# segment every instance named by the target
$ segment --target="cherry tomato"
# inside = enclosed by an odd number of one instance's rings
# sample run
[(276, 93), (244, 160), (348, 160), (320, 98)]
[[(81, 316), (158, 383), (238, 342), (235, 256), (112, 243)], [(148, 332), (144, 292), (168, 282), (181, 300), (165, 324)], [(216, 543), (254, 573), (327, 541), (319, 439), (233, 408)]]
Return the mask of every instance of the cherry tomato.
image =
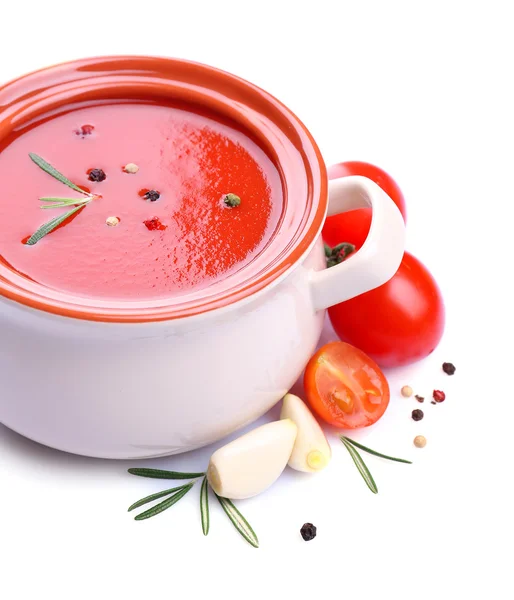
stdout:
[[(325, 242), (332, 247), (341, 242), (347, 242), (353, 244), (357, 249), (362, 246), (368, 234), (371, 222), (371, 209), (363, 208), (328, 217), (323, 228), (322, 236)], [(359, 175), (367, 177), (379, 185), (393, 200), (400, 210), (406, 221), (406, 206), (404, 196), (396, 183), (385, 171), (371, 164), (358, 161), (350, 161), (333, 165), (328, 168), (329, 179), (335, 179), (352, 175)]]
[(427, 356), (436, 348), (444, 332), (445, 315), (443, 299), (436, 282), (428, 270), (418, 259), (406, 252), (398, 271), (391, 280), (378, 288), (345, 302), (329, 308), (329, 314), (333, 327), (340, 338), (356, 346), (370, 356), (382, 367), (394, 367), (409, 364)]
[(350, 429), (368, 426), (374, 423), (384, 414), (390, 399), (388, 382), (376, 363), (359, 349), (343, 342), (331, 342), (322, 347), (310, 360), (306, 368), (304, 378), (304, 387), (307, 399), (312, 409), (326, 422), (339, 428)]

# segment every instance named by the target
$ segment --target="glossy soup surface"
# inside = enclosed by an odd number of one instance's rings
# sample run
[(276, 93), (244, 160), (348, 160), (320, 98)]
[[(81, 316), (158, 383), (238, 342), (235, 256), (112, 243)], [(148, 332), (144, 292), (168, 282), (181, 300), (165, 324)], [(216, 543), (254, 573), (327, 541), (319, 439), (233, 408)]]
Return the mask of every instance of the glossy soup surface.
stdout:
[[(282, 195), (279, 174), (265, 153), (243, 133), (210, 117), (167, 106), (136, 103), (118, 103), (81, 108), (34, 124), (0, 147), (0, 180), (3, 186), (0, 201), (0, 259), (18, 272), (48, 287), (82, 296), (124, 300), (156, 299), (174, 296), (204, 287), (229, 276), (237, 277), (243, 267), (265, 247), (277, 226), (282, 208)], [(81, 196), (45, 173), (29, 159), (29, 152), (38, 154), (78, 185), (101, 195), (63, 225), (31, 247), (23, 243), (40, 225), (69, 209), (41, 210), (40, 196), (77, 197)], [(89, 182), (88, 170), (101, 168), (107, 176), (103, 182)], [(241, 197), (240, 207), (228, 208), (222, 200), (230, 192)], [(147, 190), (157, 190), (161, 197), (153, 203), (141, 196)], [(140, 168), (136, 174), (125, 173), (122, 167), (132, 162)], [(117, 226), (107, 226), (106, 219), (115, 216), (121, 220)], [(93, 125), (92, 134), (80, 134), (82, 125)], [(155, 218), (156, 229), (144, 223)]]

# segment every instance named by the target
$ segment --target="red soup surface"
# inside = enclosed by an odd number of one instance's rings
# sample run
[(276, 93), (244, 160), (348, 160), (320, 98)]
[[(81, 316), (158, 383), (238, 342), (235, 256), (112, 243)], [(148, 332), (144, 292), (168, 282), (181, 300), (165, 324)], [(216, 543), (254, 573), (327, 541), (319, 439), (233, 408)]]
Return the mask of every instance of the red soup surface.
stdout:
[[(2, 184), (0, 203), (0, 258), (14, 270), (45, 286), (76, 295), (121, 300), (155, 299), (179, 295), (202, 288), (238, 272), (264, 248), (276, 229), (282, 209), (282, 191), (279, 173), (264, 151), (241, 131), (213, 117), (159, 104), (126, 102), (85, 107), (33, 123), (3, 142), (0, 148), (0, 180)], [(29, 152), (39, 155), (79, 186), (101, 196), (33, 246), (23, 244), (43, 223), (65, 212), (70, 208), (42, 210), (40, 197), (82, 197), (46, 173), (30, 160)], [(240, 206), (230, 208), (223, 202), (226, 194), (235, 194), (241, 198)], [(107, 177), (102, 181), (90, 181), (91, 169), (102, 169)], [(122, 168), (130, 162), (138, 166), (137, 173), (127, 173)], [(117, 217), (120, 222), (112, 227), (107, 224), (108, 217)]]

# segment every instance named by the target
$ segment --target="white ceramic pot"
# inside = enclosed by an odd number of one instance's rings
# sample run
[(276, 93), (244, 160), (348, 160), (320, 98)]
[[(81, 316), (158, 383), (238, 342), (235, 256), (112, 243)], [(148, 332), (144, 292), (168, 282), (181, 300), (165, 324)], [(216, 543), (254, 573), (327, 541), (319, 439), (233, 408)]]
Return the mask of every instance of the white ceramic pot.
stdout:
[[(320, 232), (327, 208), (325, 170), (311, 137), (305, 137), (316, 151), (320, 185), (310, 187), (314, 197), (309, 210), (321, 217), (298, 237), (289, 255), (285, 249), (283, 267), (258, 288), (230, 294), (224, 301), (184, 316), (173, 314), (167, 319), (162, 312), (124, 318), (122, 311), (93, 312), (87, 305), (72, 310), (52, 298), (42, 298), (6, 271), (0, 271), (0, 422), (37, 442), (73, 453), (104, 458), (139, 458), (172, 454), (196, 448), (219, 439), (261, 416), (287, 392), (299, 375), (314, 350), (321, 332), (326, 308), (381, 285), (394, 275), (401, 261), (404, 247), (404, 226), (402, 216), (392, 200), (373, 182), (363, 177), (347, 177), (329, 183), (328, 215), (366, 206), (373, 207), (371, 230), (364, 246), (351, 258), (327, 271)], [(306, 129), (278, 102), (281, 111), (299, 128)], [(241, 87), (257, 89), (224, 73), (222, 77), (236, 80)], [(193, 69), (210, 69), (193, 64)]]

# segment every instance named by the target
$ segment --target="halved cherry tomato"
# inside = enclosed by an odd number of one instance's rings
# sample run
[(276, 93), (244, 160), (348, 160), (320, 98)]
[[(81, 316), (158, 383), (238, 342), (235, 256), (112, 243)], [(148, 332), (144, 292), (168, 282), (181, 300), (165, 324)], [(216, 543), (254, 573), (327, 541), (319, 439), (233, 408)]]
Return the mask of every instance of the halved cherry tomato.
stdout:
[[(362, 246), (367, 237), (371, 222), (371, 209), (363, 208), (328, 217), (323, 228), (322, 237), (327, 244), (332, 247), (342, 242), (347, 242), (353, 244), (357, 250)], [(393, 200), (406, 220), (406, 204), (403, 194), (393, 178), (380, 168), (369, 163), (358, 161), (350, 161), (336, 164), (328, 168), (328, 174), (330, 180), (353, 175), (358, 175), (366, 177), (378, 184)]]
[(322, 347), (310, 360), (306, 368), (304, 378), (304, 387), (307, 399), (312, 409), (326, 422), (339, 428), (350, 429), (369, 426), (377, 421), (384, 413), (388, 405), (390, 397), (389, 385), (384, 375), (376, 363), (360, 350), (344, 342), (331, 342)]

